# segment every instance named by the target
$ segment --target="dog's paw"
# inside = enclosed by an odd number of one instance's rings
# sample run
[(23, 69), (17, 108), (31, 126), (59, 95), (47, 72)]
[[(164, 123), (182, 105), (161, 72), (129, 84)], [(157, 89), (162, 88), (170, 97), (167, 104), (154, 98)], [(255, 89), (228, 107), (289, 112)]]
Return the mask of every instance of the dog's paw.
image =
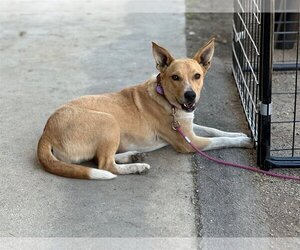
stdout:
[(115, 168), (117, 169), (117, 173), (120, 174), (144, 174), (148, 172), (150, 168), (150, 165), (145, 163), (133, 163), (131, 164), (115, 164)]
[(138, 169), (137, 174), (141, 174), (142, 175), (148, 173), (150, 169), (150, 165), (148, 164), (139, 164), (139, 165)]
[(253, 148), (254, 146), (254, 142), (252, 138), (251, 137), (243, 136), (245, 137), (240, 137), (241, 139), (241, 146), (245, 148)]
[(133, 163), (137, 162), (141, 162), (145, 160), (146, 154), (144, 153), (138, 153), (133, 155), (132, 154), (131, 159)]

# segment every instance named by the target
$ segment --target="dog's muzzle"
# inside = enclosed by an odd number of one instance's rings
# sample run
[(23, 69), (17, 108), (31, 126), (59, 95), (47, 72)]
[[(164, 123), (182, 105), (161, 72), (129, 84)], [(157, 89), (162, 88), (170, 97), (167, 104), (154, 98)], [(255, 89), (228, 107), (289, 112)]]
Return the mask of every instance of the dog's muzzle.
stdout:
[(195, 101), (196, 97), (196, 93), (192, 90), (189, 90), (184, 93), (184, 99), (187, 101), (185, 102), (181, 105), (183, 110), (188, 111), (186, 112), (191, 112), (195, 110), (196, 105)]

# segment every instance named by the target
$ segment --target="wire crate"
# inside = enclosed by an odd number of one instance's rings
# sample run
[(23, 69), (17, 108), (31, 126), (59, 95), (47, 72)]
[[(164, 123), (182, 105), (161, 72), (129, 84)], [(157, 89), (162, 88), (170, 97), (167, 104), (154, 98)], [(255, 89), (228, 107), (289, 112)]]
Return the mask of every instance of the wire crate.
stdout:
[(300, 15), (299, 17), (300, 3), (296, 0), (234, 0), (234, 7), (232, 49), (233, 59), (233, 74), (239, 93), (245, 114), (253, 137), (257, 146), (257, 162), (260, 167), (266, 169), (273, 167), (300, 167), (300, 101), (297, 96), (300, 87), (299, 40)]

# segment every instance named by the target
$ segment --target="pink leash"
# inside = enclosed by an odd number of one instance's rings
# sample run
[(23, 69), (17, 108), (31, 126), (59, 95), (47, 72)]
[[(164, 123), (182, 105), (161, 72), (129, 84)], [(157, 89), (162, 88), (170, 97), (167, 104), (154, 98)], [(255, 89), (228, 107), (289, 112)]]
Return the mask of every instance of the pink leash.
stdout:
[(217, 159), (205, 153), (197, 148), (191, 141), (183, 132), (179, 126), (174, 127), (174, 128), (184, 139), (198, 154), (210, 160), (219, 164), (247, 170), (263, 174), (265, 175), (283, 179), (300, 181), (300, 177), (294, 176), (290, 176), (282, 174), (274, 173), (262, 170), (257, 168), (244, 165), (240, 164), (227, 162), (219, 159)]

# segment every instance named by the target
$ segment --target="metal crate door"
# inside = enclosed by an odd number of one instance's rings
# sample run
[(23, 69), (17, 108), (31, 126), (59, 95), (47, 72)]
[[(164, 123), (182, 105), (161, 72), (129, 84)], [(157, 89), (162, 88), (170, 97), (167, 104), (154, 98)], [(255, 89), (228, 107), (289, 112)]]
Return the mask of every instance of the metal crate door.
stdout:
[[(300, 167), (300, 159), (294, 154), (298, 149), (300, 154), (300, 122), (297, 118), (297, 105), (299, 58), (299, 10), (294, 10), (298, 12), (298, 22), (289, 20), (290, 27), (298, 27), (297, 31), (293, 30), (293, 43), (295, 43), (295, 51), (296, 58), (293, 63), (289, 62), (286, 64), (279, 63), (274, 59), (274, 34), (276, 34), (275, 38), (275, 58), (276, 60), (279, 49), (289, 49), (292, 47), (291, 38), (291, 31), (286, 31), (281, 27), (285, 27), (282, 16), (289, 16), (284, 13), (276, 22), (275, 9), (275, 3), (282, 0), (235, 0), (235, 11), (233, 21), (233, 39), (232, 43), (233, 59), (233, 73), (240, 96), (244, 111), (252, 134), (257, 146), (257, 164), (262, 168), (267, 169), (271, 167)], [(277, 79), (273, 82), (274, 72), (282, 71), (294, 70), (294, 83), (292, 83), (293, 90), (289, 101), (293, 101), (293, 117), (286, 121), (278, 121), (271, 116), (275, 113), (279, 117), (283, 117), (280, 109), (276, 106), (279, 94), (284, 93), (276, 93), (273, 83), (275, 83)], [(286, 148), (282, 145), (277, 147), (282, 141), (277, 139), (273, 127), (276, 127), (276, 123), (288, 123), (291, 128), (290, 148)], [(286, 152), (291, 151), (291, 156), (276, 154), (280, 151)], [(297, 144), (296, 136), (299, 136), (299, 143)], [(296, 129), (299, 124), (299, 131)]]

